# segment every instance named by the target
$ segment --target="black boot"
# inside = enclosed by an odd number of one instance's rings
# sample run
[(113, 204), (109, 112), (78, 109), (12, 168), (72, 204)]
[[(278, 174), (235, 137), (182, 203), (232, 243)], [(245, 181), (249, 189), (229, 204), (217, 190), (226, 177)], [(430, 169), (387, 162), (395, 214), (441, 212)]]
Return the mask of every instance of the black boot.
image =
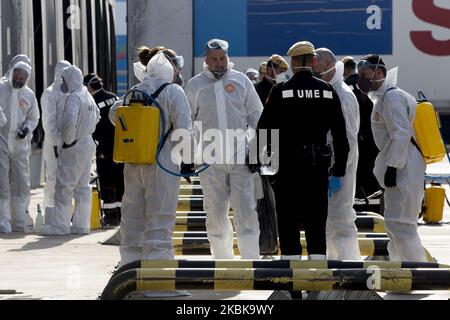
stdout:
[(116, 208), (112, 209), (104, 209), (104, 220), (105, 226), (110, 227), (116, 227), (120, 225), (121, 219), (121, 212), (120, 208)]

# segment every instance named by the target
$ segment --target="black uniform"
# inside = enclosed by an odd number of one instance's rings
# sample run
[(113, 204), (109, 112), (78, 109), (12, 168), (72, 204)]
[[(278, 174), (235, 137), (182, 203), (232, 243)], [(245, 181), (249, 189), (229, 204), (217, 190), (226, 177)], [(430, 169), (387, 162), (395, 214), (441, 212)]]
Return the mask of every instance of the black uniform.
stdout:
[[(331, 148), (327, 143), (327, 135), (330, 130), (332, 134), (335, 154), (335, 163), (331, 171), (334, 176), (341, 177), (345, 175), (349, 148), (346, 132), (346, 126), (339, 99), (332, 86), (323, 81), (313, 77), (312, 72), (305, 70), (296, 74), (288, 81), (273, 88), (258, 125), (258, 129), (279, 129), (280, 144), (279, 155), (280, 166), (274, 185), (276, 200), (280, 243), (282, 255), (301, 255), (302, 249), (300, 242), (300, 225), (305, 228), (308, 254), (326, 255), (326, 225), (328, 206), (328, 196), (329, 174), (331, 162)], [(272, 144), (272, 152), (276, 151)]]
[[(123, 164), (118, 164), (113, 161), (114, 140), (115, 130), (114, 126), (111, 123), (108, 116), (110, 109), (117, 100), (117, 96), (102, 89), (93, 95), (94, 98), (100, 110), (101, 118), (93, 135), (94, 140), (98, 142), (96, 155), (97, 167), (97, 171), (99, 176), (101, 192), (101, 197), (105, 204), (113, 204), (117, 202), (121, 202), (124, 190)], [(116, 214), (115, 220), (120, 219), (117, 216), (116, 211), (113, 212)], [(104, 210), (107, 219), (108, 210)], [(120, 221), (116, 221), (116, 224)]]
[(274, 83), (269, 80), (265, 77), (262, 80), (255, 84), (255, 88), (261, 100), (263, 105), (265, 105), (269, 96), (270, 93), (274, 85)]
[(373, 173), (374, 165), (379, 152), (375, 143), (371, 127), (371, 116), (373, 108), (373, 103), (369, 97), (361, 92), (356, 85), (358, 81), (358, 75), (354, 74), (345, 81), (352, 89), (358, 100), (360, 108), (360, 130), (358, 136), (359, 158), (357, 171), (356, 190), (356, 198), (362, 199), (380, 190), (381, 189), (376, 178)]

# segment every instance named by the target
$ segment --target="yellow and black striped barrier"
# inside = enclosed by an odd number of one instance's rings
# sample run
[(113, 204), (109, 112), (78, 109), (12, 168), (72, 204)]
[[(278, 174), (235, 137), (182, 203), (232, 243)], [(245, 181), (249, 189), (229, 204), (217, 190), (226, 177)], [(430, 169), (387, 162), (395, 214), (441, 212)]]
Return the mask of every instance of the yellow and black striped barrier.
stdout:
[(203, 211), (203, 198), (193, 197), (188, 197), (184, 198), (179, 198), (178, 200), (178, 204), (177, 211)]
[[(175, 231), (180, 232), (198, 231), (202, 231), (206, 232), (206, 216), (184, 216), (178, 215), (176, 218), (176, 224)], [(357, 217), (355, 224), (359, 232), (365, 232), (386, 233), (385, 223), (381, 218), (369, 216), (363, 216), (361, 217)], [(230, 220), (233, 221), (234, 217), (230, 214)]]
[[(206, 218), (206, 212), (204, 211), (177, 211), (176, 214), (177, 217), (199, 217)], [(229, 215), (231, 216), (235, 213), (229, 212)]]
[[(210, 255), (210, 244), (207, 238), (173, 238), (173, 244), (175, 255), (191, 256), (192, 255)], [(360, 250), (362, 256), (385, 256), (389, 255), (387, 248), (390, 239), (370, 239), (364, 238), (362, 239), (358, 239)], [(302, 256), (308, 256), (307, 247), (306, 239), (301, 239), (302, 249)], [(236, 239), (234, 239), (234, 254), (238, 256), (240, 255)], [(277, 255), (280, 255), (280, 251), (278, 251)]]
[(358, 231), (362, 231), (380, 233), (386, 233), (386, 229), (384, 219), (382, 218), (370, 216), (361, 216), (356, 218), (355, 224), (358, 230)]
[(381, 215), (377, 213), (371, 212), (356, 212), (357, 217), (369, 216), (370, 217), (376, 217), (381, 219), (384, 220), (385, 218)]
[(175, 228), (175, 232), (186, 232), (199, 231), (206, 232), (206, 219), (205, 217), (191, 216), (177, 216), (176, 219)]
[(181, 185), (180, 188), (180, 193), (179, 191), (180, 196), (203, 196), (203, 194), (201, 186), (197, 185), (191, 186)]
[[(191, 216), (202, 217), (206, 217), (207, 214), (206, 211), (201, 210), (197, 211), (186, 211), (180, 210), (176, 212), (178, 217), (179, 216)], [(376, 213), (368, 212), (357, 212), (357, 217), (374, 217), (379, 218), (384, 221), (384, 217)], [(232, 208), (230, 208), (229, 214), (230, 218), (234, 216), (234, 212)]]
[[(173, 237), (178, 238), (207, 238), (207, 232), (205, 231), (200, 231), (194, 232), (196, 231), (188, 232), (187, 232), (178, 231), (174, 232)], [(383, 238), (388, 238), (387, 234), (385, 233), (358, 233), (358, 238), (378, 239)], [(301, 237), (305, 237), (305, 232), (301, 230), (300, 235)], [(234, 237), (236, 237), (236, 233), (234, 231)]]
[(148, 260), (146, 261), (137, 261), (123, 266), (114, 272), (111, 280), (120, 274), (129, 270), (136, 269), (210, 269), (268, 269), (366, 269), (370, 268), (389, 269), (448, 269), (450, 266), (436, 263), (406, 262), (374, 261), (316, 261), (262, 260), (170, 260)]
[(198, 177), (192, 177), (190, 178), (192, 183), (191, 184), (187, 183), (187, 182), (183, 177), (180, 181), (180, 188), (186, 186), (186, 187), (199, 186), (201, 185)]
[(450, 290), (450, 269), (380, 269), (373, 269), (134, 269), (123, 272), (110, 281), (105, 288), (101, 296), (101, 300), (122, 300), (129, 294), (134, 292), (157, 291), (190, 290), (240, 291), (249, 290), (330, 291), (334, 290), (385, 291), (407, 292), (418, 290)]

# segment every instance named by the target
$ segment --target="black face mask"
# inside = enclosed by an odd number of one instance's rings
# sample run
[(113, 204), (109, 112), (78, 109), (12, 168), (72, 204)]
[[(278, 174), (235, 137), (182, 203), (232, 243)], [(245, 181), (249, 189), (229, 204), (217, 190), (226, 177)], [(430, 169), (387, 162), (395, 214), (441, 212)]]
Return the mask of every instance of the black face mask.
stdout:
[(228, 70), (224, 70), (226, 71), (220, 72), (213, 71), (212, 73), (217, 80), (219, 80), (224, 76), (227, 71)]
[(372, 79), (364, 78), (366, 77), (359, 76), (357, 84), (357, 86), (361, 92), (367, 95), (373, 88), (373, 83)]
[(20, 88), (24, 87), (25, 83), (22, 81), (14, 79), (12, 79), (12, 84), (14, 89), (22, 89)]

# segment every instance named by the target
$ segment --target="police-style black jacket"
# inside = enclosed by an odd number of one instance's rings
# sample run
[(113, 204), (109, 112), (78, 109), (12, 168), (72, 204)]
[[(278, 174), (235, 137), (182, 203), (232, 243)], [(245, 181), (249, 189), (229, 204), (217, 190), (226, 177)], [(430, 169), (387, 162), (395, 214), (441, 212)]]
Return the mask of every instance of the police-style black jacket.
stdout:
[(296, 166), (296, 156), (299, 149), (309, 145), (327, 145), (327, 135), (330, 130), (333, 137), (333, 145), (335, 157), (335, 163), (331, 173), (335, 176), (342, 177), (346, 172), (348, 154), (350, 150), (346, 134), (346, 126), (339, 97), (330, 84), (314, 77), (310, 70), (302, 70), (294, 75), (290, 80), (282, 84), (278, 84), (273, 87), (259, 122), (258, 129), (279, 129), (280, 139), (280, 173), (284, 165)]
[(112, 157), (114, 146), (114, 142), (115, 128), (109, 120), (108, 116), (110, 109), (117, 100), (117, 96), (112, 93), (108, 92), (102, 89), (92, 95), (100, 110), (101, 119), (100, 120), (93, 135), (94, 140), (98, 141), (99, 144), (97, 148), (97, 152), (99, 152), (108, 157)]
[(263, 105), (265, 105), (269, 96), (270, 92), (272, 89), (274, 85), (274, 84), (265, 77), (263, 77), (263, 79), (257, 83), (255, 84), (255, 88), (260, 98)]

